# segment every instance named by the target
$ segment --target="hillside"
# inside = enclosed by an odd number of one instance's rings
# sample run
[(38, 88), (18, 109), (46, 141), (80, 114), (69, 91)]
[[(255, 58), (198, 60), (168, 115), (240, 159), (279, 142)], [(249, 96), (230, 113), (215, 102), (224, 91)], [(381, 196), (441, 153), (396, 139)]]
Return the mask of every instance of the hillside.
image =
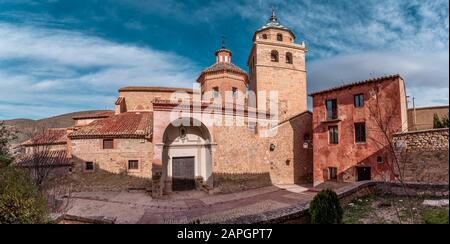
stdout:
[(11, 143), (11, 147), (15, 153), (17, 150), (17, 145), (29, 139), (33, 135), (45, 129), (50, 128), (63, 128), (75, 125), (74, 124), (74, 120), (71, 117), (85, 115), (93, 113), (108, 111), (109, 110), (92, 110), (90, 111), (84, 111), (65, 114), (47, 118), (38, 120), (25, 119), (19, 118), (21, 119), (6, 120), (4, 121), (7, 126), (12, 130), (16, 132), (17, 139)]

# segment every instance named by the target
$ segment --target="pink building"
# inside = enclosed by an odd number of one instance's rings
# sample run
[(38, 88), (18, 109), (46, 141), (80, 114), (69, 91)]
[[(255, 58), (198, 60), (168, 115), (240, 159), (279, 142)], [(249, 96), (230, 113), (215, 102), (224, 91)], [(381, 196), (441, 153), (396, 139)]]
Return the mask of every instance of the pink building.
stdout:
[(395, 178), (390, 155), (387, 149), (387, 141), (391, 139), (393, 134), (407, 130), (407, 104), (404, 80), (398, 75), (392, 75), (353, 83), (309, 94), (313, 99), (313, 170), (314, 186), (328, 180), (333, 180), (346, 182), (368, 180), (391, 180)]

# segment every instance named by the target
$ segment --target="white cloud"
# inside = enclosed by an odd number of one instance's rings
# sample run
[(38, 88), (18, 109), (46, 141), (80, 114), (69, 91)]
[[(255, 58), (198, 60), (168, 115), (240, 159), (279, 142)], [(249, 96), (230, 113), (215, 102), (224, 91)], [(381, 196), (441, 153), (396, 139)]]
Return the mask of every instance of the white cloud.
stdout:
[[(114, 97), (119, 87), (135, 85), (191, 87), (199, 70), (196, 65), (188, 59), (172, 53), (158, 51), (148, 47), (141, 47), (116, 43), (78, 32), (7, 24), (0, 23), (0, 98), (1, 109), (0, 119), (8, 117), (43, 117), (56, 114), (65, 111), (73, 111), (81, 109), (112, 107)], [(40, 106), (39, 113), (29, 109)]]
[(418, 106), (438, 105), (446, 102), (448, 105), (449, 94), (448, 89), (449, 71), (449, 52), (447, 51), (428, 53), (404, 53), (400, 52), (378, 53), (364, 53), (336, 56), (331, 58), (315, 60), (309, 63), (308, 84), (308, 89), (310, 92), (324, 89), (345, 83), (372, 78), (380, 76), (395, 74), (400, 74), (406, 81), (408, 95), (416, 97)]

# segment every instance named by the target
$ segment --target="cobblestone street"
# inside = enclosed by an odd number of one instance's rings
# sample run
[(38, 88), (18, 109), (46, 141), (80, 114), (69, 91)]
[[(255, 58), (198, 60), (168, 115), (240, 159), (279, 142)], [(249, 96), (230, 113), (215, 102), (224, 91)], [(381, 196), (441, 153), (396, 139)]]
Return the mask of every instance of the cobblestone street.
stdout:
[(209, 195), (203, 192), (198, 191), (174, 193), (161, 199), (152, 199), (148, 194), (140, 192), (82, 192), (74, 194), (70, 202), (70, 207), (66, 214), (87, 218), (104, 218), (116, 221), (114, 223), (123, 223), (127, 224), (136, 223), (148, 224), (159, 223), (218, 223), (231, 220), (238, 217), (262, 213), (268, 211), (288, 207), (295, 204), (310, 202), (316, 193), (304, 187), (296, 185), (285, 185), (283, 186), (273, 186), (227, 194)]

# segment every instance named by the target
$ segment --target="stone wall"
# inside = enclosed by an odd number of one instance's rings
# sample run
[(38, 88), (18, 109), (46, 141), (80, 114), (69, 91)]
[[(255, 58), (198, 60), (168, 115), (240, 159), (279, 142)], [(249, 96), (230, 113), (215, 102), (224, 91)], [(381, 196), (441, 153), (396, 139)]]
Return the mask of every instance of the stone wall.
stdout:
[[(72, 183), (76, 191), (93, 190), (126, 190), (130, 188), (149, 188), (151, 185), (151, 172), (153, 153), (153, 146), (151, 142), (146, 139), (114, 139), (114, 149), (102, 149), (102, 139), (84, 139), (82, 140), (72, 140), (72, 147), (73, 150), (72, 161), (74, 165), (69, 174), (59, 181), (67, 183)], [(128, 160), (138, 160), (139, 169), (135, 170), (128, 170)], [(86, 171), (85, 166), (85, 162), (94, 162), (94, 171)]]
[(305, 139), (309, 141), (312, 137), (312, 113), (306, 112), (292, 118), (280, 124), (276, 129), (276, 135), (269, 139), (269, 147), (273, 144), (273, 150), (270, 150), (269, 156), (271, 177), (273, 182), (277, 184), (312, 183), (312, 148), (310, 143), (308, 144), (308, 148), (304, 148)]
[[(214, 142), (213, 153), (214, 186), (222, 188), (225, 192), (233, 191), (229, 189), (245, 189), (265, 186), (271, 183), (269, 174), (270, 170), (269, 161), (269, 146), (266, 138), (262, 138), (246, 126), (214, 126), (213, 131)], [(243, 178), (248, 178), (248, 181), (243, 180)]]
[(403, 170), (404, 180), (410, 182), (449, 182), (449, 133), (449, 129), (432, 129), (434, 130), (429, 130), (410, 132), (398, 134), (394, 135), (394, 145), (396, 145), (397, 157)]
[(408, 130), (411, 131), (422, 130), (433, 129), (433, 120), (434, 114), (436, 114), (441, 118), (442, 118), (449, 115), (449, 106), (437, 106), (435, 107), (425, 107), (413, 109), (408, 109)]

